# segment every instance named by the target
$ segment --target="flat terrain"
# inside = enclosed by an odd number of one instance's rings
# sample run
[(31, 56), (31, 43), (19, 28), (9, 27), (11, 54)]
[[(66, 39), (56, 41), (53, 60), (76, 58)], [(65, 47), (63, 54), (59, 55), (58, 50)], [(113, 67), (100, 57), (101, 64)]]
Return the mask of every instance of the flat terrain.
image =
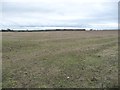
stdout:
[(12, 88), (10, 87), (21, 88), (29, 87), (32, 88), (94, 88), (113, 87), (117, 87), (118, 85), (118, 31), (52, 31), (50, 32), (3, 32), (2, 35), (2, 50), (3, 54), (2, 59), (3, 71), (2, 75), (3, 88)]

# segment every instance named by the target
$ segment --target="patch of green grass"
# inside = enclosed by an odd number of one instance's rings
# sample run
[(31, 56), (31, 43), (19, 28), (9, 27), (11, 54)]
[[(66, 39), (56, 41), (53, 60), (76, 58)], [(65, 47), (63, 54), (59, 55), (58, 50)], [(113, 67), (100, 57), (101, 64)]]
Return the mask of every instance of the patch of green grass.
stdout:
[(95, 31), (89, 32), (76, 32), (72, 31), (72, 32), (49, 32), (30, 33), (32, 32), (26, 33), (21, 33), (19, 32), (15, 34), (13, 33), (3, 33), (3, 48), (2, 46), (3, 54), (3, 61), (2, 59), (3, 67), (3, 79), (2, 77), (3, 82), (2, 86), (5, 88), (9, 88), (13, 87), (18, 88), (27, 88), (25, 87), (32, 88), (85, 88), (94, 88), (111, 87), (118, 86), (118, 68), (118, 63), (117, 40), (117, 31), (103, 31), (93, 32)]

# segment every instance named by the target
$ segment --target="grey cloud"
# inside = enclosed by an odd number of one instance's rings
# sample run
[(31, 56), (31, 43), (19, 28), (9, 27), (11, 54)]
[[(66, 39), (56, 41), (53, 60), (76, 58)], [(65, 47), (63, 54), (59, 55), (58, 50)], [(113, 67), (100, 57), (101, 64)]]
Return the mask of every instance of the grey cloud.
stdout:
[[(4, 21), (3, 25), (6, 26), (44, 26), (71, 26), (86, 27), (90, 27), (91, 25), (89, 24), (94, 23), (104, 23), (116, 23), (117, 21), (117, 2), (103, 2), (99, 3), (93, 2), (81, 2), (77, 3), (72, 0), (72, 2), (56, 2), (18, 2), (4, 2), (2, 3), (2, 7), (3, 21)], [(10, 23), (7, 23), (8, 22)]]
[(49, 8), (48, 7), (47, 5), (35, 4), (35, 6), (33, 2), (33, 4), (28, 2), (29, 3), (23, 3), (25, 2), (20, 3), (16, 2), (18, 3), (14, 2), (6, 2), (8, 3), (3, 2), (2, 7), (3, 5), (2, 10), (3, 8), (3, 13), (25, 13), (29, 12), (34, 13), (35, 12), (48, 13), (53, 11)]

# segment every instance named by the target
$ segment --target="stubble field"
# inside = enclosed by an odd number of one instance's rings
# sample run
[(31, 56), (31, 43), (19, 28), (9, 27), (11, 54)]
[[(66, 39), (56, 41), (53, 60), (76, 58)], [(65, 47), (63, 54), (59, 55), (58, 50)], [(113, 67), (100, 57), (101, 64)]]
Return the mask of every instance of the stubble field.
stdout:
[(28, 88), (26, 87), (33, 88), (92, 88), (117, 87), (118, 85), (118, 31), (53, 31), (49, 32), (3, 32), (2, 35), (2, 84), (3, 88)]

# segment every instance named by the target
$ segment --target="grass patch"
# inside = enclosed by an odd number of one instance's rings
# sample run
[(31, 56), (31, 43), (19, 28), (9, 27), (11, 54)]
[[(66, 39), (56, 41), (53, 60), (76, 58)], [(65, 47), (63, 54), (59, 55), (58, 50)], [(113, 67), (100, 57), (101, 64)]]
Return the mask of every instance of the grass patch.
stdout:
[(64, 32), (60, 31), (62, 32), (49, 32), (30, 33), (32, 32), (26, 33), (22, 33), (18, 32), (14, 33), (3, 33), (3, 48), (2, 46), (3, 54), (2, 59), (3, 67), (3, 75), (2, 79), (3, 83), (2, 84), (3, 88), (37, 88), (91, 88), (104, 88), (118, 86), (118, 63), (118, 51), (117, 53), (118, 44), (117, 31), (102, 31), (94, 32), (96, 31), (88, 32), (73, 32), (75, 31), (69, 32)]

